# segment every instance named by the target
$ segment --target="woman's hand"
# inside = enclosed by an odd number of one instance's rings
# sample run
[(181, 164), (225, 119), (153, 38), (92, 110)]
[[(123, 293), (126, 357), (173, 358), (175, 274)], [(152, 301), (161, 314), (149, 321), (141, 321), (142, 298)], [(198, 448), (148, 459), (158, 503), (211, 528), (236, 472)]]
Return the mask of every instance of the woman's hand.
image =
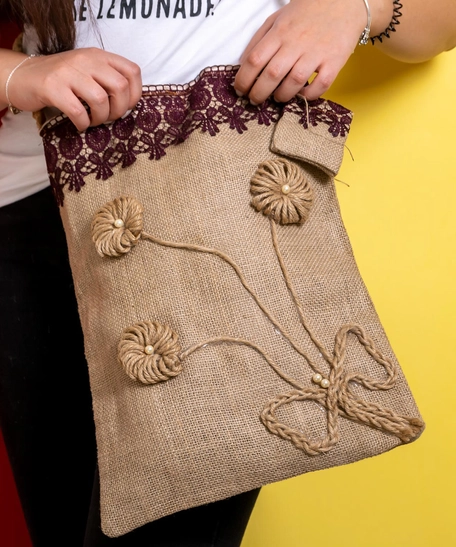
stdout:
[[(241, 65), (235, 81), (235, 88), (240, 94), (248, 96), (253, 104), (259, 104), (273, 93), (276, 100), (286, 102), (298, 93), (310, 100), (316, 99), (328, 89), (354, 50), (367, 23), (367, 11), (363, 0), (294, 0), (269, 17), (252, 39), (241, 59)], [(380, 32), (389, 25), (393, 11), (393, 0), (369, 0), (372, 14), (372, 30)], [(303, 88), (314, 72), (318, 74), (309, 86)]]
[[(142, 93), (142, 85), (140, 69), (136, 64), (120, 56), (95, 48), (88, 48), (69, 51), (48, 56), (30, 58), (13, 74), (8, 87), (9, 96), (13, 105), (21, 110), (35, 111), (47, 106), (57, 107), (68, 116), (79, 130), (84, 130), (90, 125), (95, 126), (108, 121), (112, 121), (119, 118), (136, 105)], [(90, 117), (81, 101), (82, 99), (90, 108)], [(15, 59), (19, 62), (24, 56)]]

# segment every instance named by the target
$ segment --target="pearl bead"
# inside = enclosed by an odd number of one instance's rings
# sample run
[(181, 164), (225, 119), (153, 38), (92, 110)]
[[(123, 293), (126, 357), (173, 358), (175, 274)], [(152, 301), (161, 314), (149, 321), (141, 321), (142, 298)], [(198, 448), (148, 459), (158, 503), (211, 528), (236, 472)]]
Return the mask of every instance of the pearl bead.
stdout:
[(330, 386), (330, 383), (328, 379), (322, 379), (321, 384), (320, 382), (321, 387), (326, 389), (327, 388)]
[(283, 193), (285, 195), (289, 194), (291, 191), (290, 185), (286, 184), (281, 187), (282, 194)]
[(317, 373), (313, 375), (312, 379), (314, 383), (319, 384), (322, 380), (323, 378), (321, 374)]
[(151, 345), (149, 345), (144, 348), (144, 352), (148, 355), (150, 355), (154, 354), (154, 347)]
[(114, 221), (114, 225), (116, 228), (120, 228), (124, 227), (124, 221), (121, 219), (117, 219)]

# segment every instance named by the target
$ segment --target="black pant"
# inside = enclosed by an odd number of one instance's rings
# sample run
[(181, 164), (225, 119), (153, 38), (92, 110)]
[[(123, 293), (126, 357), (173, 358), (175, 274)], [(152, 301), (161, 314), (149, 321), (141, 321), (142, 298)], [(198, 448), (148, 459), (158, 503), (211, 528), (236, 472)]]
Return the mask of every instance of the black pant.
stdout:
[(135, 547), (234, 547), (239, 545), (259, 491), (257, 490), (215, 503), (181, 512), (148, 524), (120, 538), (110, 539), (103, 535), (100, 529), (98, 476), (96, 470), (96, 448), (87, 367), (84, 356), (82, 335), (76, 306), (62, 225), (49, 188), (32, 196), (0, 209), (0, 423), (27, 523), (34, 547), (100, 547), (112, 545)]

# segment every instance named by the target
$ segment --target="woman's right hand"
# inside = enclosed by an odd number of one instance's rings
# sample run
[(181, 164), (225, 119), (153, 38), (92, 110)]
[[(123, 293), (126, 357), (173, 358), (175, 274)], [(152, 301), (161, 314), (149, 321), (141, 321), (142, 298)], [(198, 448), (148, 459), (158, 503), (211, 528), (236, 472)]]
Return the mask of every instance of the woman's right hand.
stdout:
[[(84, 48), (41, 57), (32, 57), (20, 66), (11, 77), (8, 87), (8, 94), (12, 104), (20, 110), (29, 111), (36, 111), (48, 106), (56, 107), (67, 115), (80, 131), (93, 126), (118, 119), (135, 106), (141, 96), (142, 90), (141, 72), (139, 66), (123, 57), (97, 48)], [(16, 63), (10, 66), (9, 73), (24, 57), (15, 56)], [(86, 110), (81, 100), (90, 107), (90, 115)]]

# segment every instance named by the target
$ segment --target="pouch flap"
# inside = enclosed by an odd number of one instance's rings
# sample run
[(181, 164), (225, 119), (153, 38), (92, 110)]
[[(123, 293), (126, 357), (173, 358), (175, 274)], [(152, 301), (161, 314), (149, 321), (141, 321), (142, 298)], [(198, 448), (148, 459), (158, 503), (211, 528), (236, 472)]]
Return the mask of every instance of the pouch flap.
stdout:
[(338, 173), (343, 158), (344, 146), (350, 127), (353, 115), (349, 110), (331, 101), (321, 99), (307, 103), (302, 98), (297, 98), (285, 106), (282, 117), (277, 124), (272, 139), (270, 148), (272, 152), (301, 160), (316, 166), (332, 177)]

